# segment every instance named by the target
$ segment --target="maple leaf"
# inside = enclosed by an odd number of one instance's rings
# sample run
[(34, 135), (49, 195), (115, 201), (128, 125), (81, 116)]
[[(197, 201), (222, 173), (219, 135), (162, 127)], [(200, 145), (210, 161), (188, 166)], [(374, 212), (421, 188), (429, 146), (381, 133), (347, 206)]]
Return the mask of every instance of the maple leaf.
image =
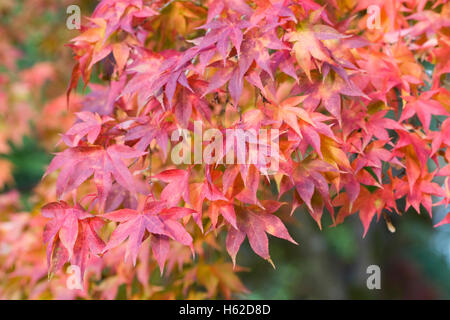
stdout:
[(341, 125), (341, 95), (344, 95), (356, 97), (362, 97), (369, 99), (351, 80), (346, 81), (340, 77), (335, 77), (333, 80), (329, 75), (321, 82), (313, 85), (309, 88), (307, 93), (308, 97), (304, 101), (304, 106), (309, 110), (315, 110), (321, 102), (327, 111), (336, 118)]
[(196, 211), (193, 215), (194, 220), (203, 233), (203, 227), (201, 219), (202, 218), (203, 204), (206, 199), (211, 201), (207, 213), (210, 218), (212, 224), (211, 227), (215, 229), (220, 213), (231, 225), (236, 226), (236, 219), (232, 202), (225, 197), (212, 182), (208, 173), (207, 173), (205, 182), (191, 184), (189, 190), (190, 202)]
[(305, 100), (306, 96), (294, 96), (296, 97), (291, 97), (284, 100), (279, 103), (276, 102), (272, 103), (276, 105), (275, 114), (275, 119), (283, 121), (289, 125), (301, 138), (302, 136), (299, 123), (297, 118), (299, 118), (306, 123), (308, 123), (314, 126), (315, 125), (308, 112), (298, 105)]
[(169, 51), (164, 53), (168, 58), (163, 61), (163, 55), (154, 53), (145, 53), (144, 58), (128, 68), (130, 73), (134, 73), (134, 77), (128, 82), (123, 91), (122, 95), (138, 93), (140, 101), (148, 102), (150, 98), (159, 96), (163, 89), (170, 107), (172, 105), (172, 100), (178, 84), (185, 88), (191, 92), (193, 91), (186, 76), (185, 72), (189, 65), (191, 59), (196, 55), (196, 50), (192, 49), (187, 51), (182, 54), (177, 52)]
[[(357, 174), (356, 179), (351, 179), (353, 183), (362, 183), (368, 185), (372, 185), (380, 187), (380, 184), (382, 180), (383, 169), (382, 166), (382, 161), (389, 162), (396, 164), (402, 164), (396, 161), (392, 161), (392, 156), (385, 149), (381, 147), (383, 143), (377, 143), (380, 147), (370, 146), (369, 147), (371, 150), (367, 152), (367, 155), (361, 156), (356, 159), (354, 163)], [(359, 171), (364, 168), (365, 170)], [(368, 175), (370, 169), (370, 174)], [(377, 144), (375, 141), (374, 144)], [(373, 179), (376, 177), (376, 180)]]
[(120, 128), (127, 130), (127, 132), (124, 138), (125, 141), (131, 141), (138, 140), (133, 147), (139, 151), (145, 151), (150, 145), (153, 140), (155, 140), (161, 151), (165, 161), (167, 157), (168, 141), (169, 141), (168, 132), (171, 127), (170, 123), (161, 121), (164, 116), (159, 116), (155, 115), (153, 118), (145, 117), (139, 118), (133, 121), (133, 125), (129, 122), (121, 124)]
[(432, 115), (449, 115), (449, 113), (438, 101), (430, 99), (435, 92), (430, 91), (425, 93), (424, 93), (418, 98), (410, 96), (411, 97), (403, 97), (407, 102), (402, 113), (399, 121), (401, 122), (406, 120), (410, 118), (416, 113), (424, 128), (428, 132), (430, 125)]
[(73, 258), (71, 262), (74, 265), (80, 267), (80, 272), (81, 278), (83, 278), (89, 261), (89, 259), (92, 255), (97, 256), (101, 255), (104, 249), (105, 245), (104, 241), (100, 238), (98, 234), (100, 230), (104, 225), (104, 221), (96, 217), (92, 217), (87, 219), (81, 220), (79, 224), (79, 233), (76, 241), (74, 247)]
[(89, 82), (93, 66), (111, 53), (113, 53), (119, 69), (123, 69), (124, 64), (128, 58), (129, 50), (124, 43), (119, 43), (111, 44), (110, 36), (120, 29), (132, 34), (136, 34), (132, 26), (133, 18), (146, 18), (159, 14), (148, 6), (143, 6), (142, 2), (139, 4), (133, 1), (126, 3), (122, 1), (102, 1), (93, 13), (92, 17), (88, 19), (90, 27), (85, 30), (78, 36), (71, 40), (70, 46), (76, 54), (77, 63), (73, 70), (67, 94), (68, 97), (72, 89), (76, 87), (80, 75), (82, 75), (86, 86)]
[(399, 155), (404, 159), (406, 170), (406, 174), (411, 193), (414, 187), (415, 182), (419, 179), (423, 172), (422, 172), (421, 168), (425, 168), (430, 154), (430, 148), (422, 140), (416, 133), (412, 133), (403, 131), (397, 131), (399, 139), (395, 145), (394, 152), (394, 156), (400, 151)]
[(292, 49), (294, 52), (297, 61), (300, 66), (307, 76), (310, 82), (312, 82), (311, 71), (312, 67), (312, 63), (311, 59), (313, 58), (321, 62), (326, 62), (332, 64), (334, 63), (332, 59), (330, 51), (326, 48), (322, 42), (317, 38), (312, 30), (304, 29), (300, 29), (286, 35), (287, 40), (294, 43)]
[(250, 32), (248, 39), (242, 44), (242, 53), (240, 57), (239, 64), (242, 74), (242, 69), (245, 70), (241, 65), (251, 65), (253, 61), (273, 79), (273, 72), (271, 66), (271, 56), (269, 53), (268, 49), (276, 50), (278, 51), (289, 50), (289, 47), (284, 44), (277, 36), (274, 29), (267, 28), (267, 29), (258, 30), (258, 33), (252, 34)]
[[(103, 218), (120, 223), (113, 232), (106, 246), (103, 251), (106, 251), (117, 246), (128, 238), (127, 250), (125, 260), (130, 258), (135, 266), (138, 253), (146, 231), (152, 234), (160, 235), (168, 237), (188, 246), (192, 246), (192, 238), (182, 225), (176, 221), (179, 217), (192, 213), (193, 210), (182, 208), (174, 207), (167, 209), (167, 203), (164, 201), (148, 201), (145, 208), (141, 211), (130, 209), (122, 209), (101, 215)], [(165, 249), (160, 246), (167, 246), (166, 242), (161, 244), (162, 239), (154, 240), (157, 260), (160, 264), (164, 265)]]
[(249, 209), (240, 211), (237, 216), (237, 223), (238, 229), (230, 228), (227, 235), (226, 244), (227, 250), (233, 261), (233, 265), (235, 265), (236, 256), (239, 249), (246, 236), (249, 239), (250, 245), (254, 252), (273, 265), (269, 254), (267, 233), (272, 235), (289, 241), (295, 244), (297, 244), (291, 237), (281, 220), (272, 212), (278, 210), (277, 206), (272, 206), (272, 208), (262, 211), (255, 207), (251, 210)]
[(237, 229), (236, 218), (236, 216), (233, 204), (226, 201), (215, 201), (210, 204), (208, 211), (208, 214), (210, 218), (212, 224), (212, 228), (215, 228), (216, 226), (219, 214), (220, 213), (223, 217), (232, 227)]
[(362, 123), (361, 126), (368, 134), (366, 141), (368, 141), (374, 136), (380, 140), (389, 140), (389, 134), (387, 131), (387, 129), (395, 130), (394, 129), (402, 130), (402, 127), (394, 120), (390, 119), (386, 117), (387, 111), (381, 111), (374, 114), (371, 114), (367, 120), (367, 121)]
[(198, 43), (198, 50), (202, 50), (214, 45), (214, 49), (217, 50), (224, 60), (226, 59), (231, 49), (229, 45), (230, 40), (239, 55), (240, 52), (241, 44), (243, 40), (244, 32), (241, 30), (247, 28), (251, 25), (247, 20), (240, 19), (236, 16), (232, 15), (228, 19), (209, 21), (197, 29), (201, 29), (208, 30), (205, 36), (196, 40)]
[(335, 222), (333, 226), (343, 222), (346, 217), (356, 212), (359, 212), (359, 217), (363, 225), (364, 230), (363, 237), (365, 237), (368, 231), (371, 222), (376, 213), (379, 215), (384, 208), (386, 202), (382, 193), (379, 192), (371, 193), (365, 188), (361, 188), (359, 195), (355, 202), (350, 207), (350, 202), (346, 193), (340, 193), (333, 201), (333, 206), (342, 206), (338, 212)]
[(443, 220), (442, 220), (438, 223), (434, 225), (434, 227), (438, 227), (443, 225), (446, 224), (450, 224), (450, 211), (444, 218)]
[[(446, 118), (448, 119), (444, 120), (439, 131), (433, 131), (429, 132), (429, 135), (432, 141), (432, 155), (436, 153), (438, 149), (439, 149), (445, 145), (450, 146), (450, 118)], [(446, 156), (446, 158), (449, 162), (450, 156)]]
[(44, 176), (48, 175), (56, 170), (61, 168), (56, 185), (57, 193), (58, 197), (77, 188), (90, 177), (94, 174), (94, 180), (98, 190), (101, 206), (103, 207), (112, 186), (112, 176), (121, 185), (132, 192), (136, 192), (142, 189), (135, 182), (135, 180), (122, 159), (130, 159), (137, 158), (146, 154), (124, 145), (112, 145), (105, 150), (101, 147), (97, 146), (83, 146), (70, 148), (56, 155), (50, 164)]
[(251, 26), (258, 26), (264, 18), (266, 25), (273, 27), (278, 25), (284, 22), (291, 21), (297, 24), (297, 19), (291, 8), (285, 5), (289, 2), (283, 1), (263, 1), (257, 6), (255, 11), (250, 18)]
[[(282, 180), (281, 183), (279, 197), (288, 190), (294, 187), (301, 200), (305, 203), (311, 215), (318, 225), (320, 229), (322, 228), (321, 223), (322, 210), (318, 210), (318, 206), (322, 207), (324, 203), (330, 211), (331, 207), (328, 181), (325, 178), (320, 172), (327, 173), (337, 172), (336, 168), (335, 168), (326, 162), (321, 160), (315, 160), (305, 159), (305, 161), (291, 164), (292, 168), (286, 173), (288, 174), (287, 178)], [(314, 198), (315, 190), (317, 190), (322, 200), (320, 203)], [(299, 203), (293, 204), (291, 213), (295, 210)]]
[(81, 271), (81, 276), (83, 277), (90, 253), (97, 255), (102, 251), (104, 244), (102, 240), (97, 234), (98, 230), (103, 224), (103, 222), (89, 213), (79, 206), (71, 207), (65, 202), (61, 201), (48, 204), (42, 208), (42, 216), (52, 219), (46, 224), (43, 237), (44, 241), (47, 245), (47, 261), (49, 268), (49, 278), (56, 271), (62, 267), (66, 261), (70, 260), (75, 265), (79, 266)]
[[(263, 89), (260, 77), (260, 72), (250, 68), (254, 62), (262, 70), (266, 73), (273, 79), (273, 74), (271, 56), (268, 50), (286, 50), (290, 49), (277, 37), (273, 29), (267, 29), (262, 31), (258, 30), (249, 31), (247, 35), (244, 39), (239, 41), (240, 48), (238, 64), (233, 64), (228, 61), (223, 63), (223, 68), (219, 69), (213, 77), (212, 77), (206, 93), (208, 93), (220, 87), (229, 81), (228, 89), (235, 105), (238, 104), (243, 88), (244, 82), (244, 78), (251, 83)], [(211, 67), (220, 67), (219, 63), (217, 62), (208, 65)]]
[(230, 9), (240, 14), (250, 16), (252, 12), (252, 10), (245, 0), (218, 0), (211, 2), (210, 7), (208, 11), (208, 15), (207, 20), (208, 23), (218, 15), (219, 15), (226, 9)]
[(259, 202), (257, 198), (257, 192), (259, 184), (260, 178), (260, 174), (257, 169), (255, 165), (250, 165), (247, 167), (241, 166), (241, 176), (245, 187), (240, 193), (236, 195), (236, 199), (245, 203), (254, 204), (258, 204)]
[(164, 268), (165, 263), (168, 257), (170, 248), (169, 237), (163, 235), (153, 234), (151, 240), (151, 245), (152, 251), (154, 256), (157, 261), (160, 268), (161, 275), (163, 274)]
[(195, 110), (200, 117), (201, 115), (200, 119), (205, 119), (209, 121), (211, 118), (211, 111), (209, 105), (206, 100), (202, 98), (206, 89), (204, 82), (192, 80), (193, 86), (194, 89), (189, 90), (189, 89), (183, 87), (179, 89), (177, 95), (176, 93), (174, 108), (174, 113), (178, 122), (179, 122), (182, 127), (186, 128), (193, 113)]
[(395, 193), (398, 198), (402, 197), (406, 195), (406, 211), (411, 205), (416, 211), (416, 212), (420, 213), (420, 206), (422, 205), (427, 211), (431, 218), (432, 214), (432, 208), (433, 204), (432, 200), (432, 196), (445, 197), (445, 193), (443, 189), (436, 183), (432, 181), (435, 173), (421, 173), (414, 182), (411, 188), (411, 181), (406, 182), (404, 181), (400, 181), (397, 183)]
[(70, 146), (77, 146), (80, 140), (85, 136), (87, 136), (87, 140), (90, 144), (94, 144), (101, 131), (103, 123), (115, 120), (110, 117), (101, 117), (97, 114), (86, 111), (76, 113), (77, 117), (82, 121), (77, 123), (70, 128), (65, 134), (66, 138), (63, 140), (67, 141), (68, 136), (73, 136)]
[(187, 203), (190, 203), (189, 196), (189, 171), (182, 170), (178, 169), (169, 169), (171, 170), (166, 170), (152, 177), (159, 180), (168, 183), (164, 188), (161, 194), (161, 200), (166, 201), (169, 206), (176, 206), (181, 198)]

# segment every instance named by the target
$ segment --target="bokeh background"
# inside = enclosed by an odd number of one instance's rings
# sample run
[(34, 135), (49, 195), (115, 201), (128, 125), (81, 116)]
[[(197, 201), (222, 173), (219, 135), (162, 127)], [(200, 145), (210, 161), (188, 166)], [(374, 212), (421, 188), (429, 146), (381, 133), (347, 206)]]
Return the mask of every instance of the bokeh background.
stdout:
[[(394, 218), (392, 222), (396, 229), (395, 233), (389, 232), (384, 221), (373, 222), (366, 238), (362, 239), (363, 229), (357, 216), (349, 217), (345, 223), (335, 228), (326, 227), (332, 223), (325, 220), (322, 232), (307, 213), (298, 209), (288, 228), (300, 245), (296, 246), (271, 236), (270, 250), (277, 269), (255, 255), (246, 242), (238, 255), (239, 264), (248, 269), (240, 274), (241, 280), (251, 292), (238, 297), (247, 299), (450, 299), (450, 225), (432, 228), (445, 214), (443, 208), (436, 208), (431, 220), (426, 212), (419, 215), (406, 211), (401, 218)], [(57, 149), (58, 134), (66, 130), (74, 119), (66, 105), (65, 94), (73, 62), (70, 49), (65, 44), (79, 32), (66, 29), (66, 8), (71, 4), (79, 5), (83, 15), (90, 15), (97, 1), (37, 0), (0, 0), (0, 221), (11, 219), (12, 211), (19, 216), (33, 210), (45, 196), (39, 189), (41, 177), (52, 156)], [(367, 268), (371, 264), (379, 265), (382, 274), (381, 290), (368, 290), (366, 286)], [(81, 102), (75, 94), (69, 109)], [(0, 255), (8, 251), (0, 242)], [(433, 73), (433, 65), (426, 65), (427, 71)], [(82, 95), (82, 88), (78, 88), (78, 94)], [(0, 258), (0, 264), (6, 262)]]

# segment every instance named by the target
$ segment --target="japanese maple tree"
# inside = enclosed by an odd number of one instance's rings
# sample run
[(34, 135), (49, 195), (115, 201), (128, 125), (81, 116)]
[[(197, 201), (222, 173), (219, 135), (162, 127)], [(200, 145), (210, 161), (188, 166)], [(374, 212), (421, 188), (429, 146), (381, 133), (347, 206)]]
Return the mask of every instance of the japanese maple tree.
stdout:
[[(94, 295), (88, 275), (107, 273), (109, 280), (101, 290), (101, 298), (115, 298), (106, 292), (109, 288), (132, 282), (135, 276), (145, 289), (145, 297), (184, 297), (195, 281), (205, 286), (207, 297), (214, 297), (219, 290), (224, 297), (246, 290), (234, 273), (239, 271), (239, 249), (246, 238), (254, 253), (274, 265), (269, 250), (269, 235), (297, 244), (287, 230), (295, 227), (286, 222), (305, 209), (320, 229), (343, 223), (348, 216), (356, 214), (362, 222), (361, 236), (365, 236), (375, 221), (384, 221), (391, 232), (395, 229), (390, 218), (411, 207), (418, 213), (427, 212), (431, 217), (433, 206), (448, 205), (450, 198), (450, 94), (448, 81), (450, 46), (450, 4), (444, 0), (343, 1), (339, 0), (220, 0), (186, 1), (101, 0), (90, 18), (84, 20), (81, 33), (69, 42), (75, 62), (67, 95), (69, 103), (80, 81), (87, 90), (81, 108), (69, 110), (77, 120), (60, 138), (65, 148), (56, 154), (48, 168), (43, 181), (51, 180), (56, 195), (41, 210), (45, 219), (44, 240), (47, 250), (48, 274), (52, 275), (68, 263), (79, 267), (84, 281), (84, 296)], [(174, 162), (173, 154), (178, 142), (171, 138), (182, 130), (196, 136), (195, 123), (200, 123), (203, 130), (277, 130), (279, 156), (276, 171), (268, 173), (262, 163), (226, 163), (227, 148), (216, 153), (212, 164), (195, 160), (194, 148), (188, 150), (190, 162)], [(157, 267), (167, 274), (179, 272), (182, 286), (166, 296), (153, 295), (148, 276)], [(225, 261), (206, 263), (208, 250), (229, 254)], [(375, 27), (367, 10), (370, 5), (378, 6), (380, 15)], [(426, 72), (425, 63), (435, 65), (431, 75)], [(323, 223), (323, 215), (330, 215), (331, 225)], [(437, 225), (450, 223), (449, 215)], [(102, 84), (91, 82), (94, 74)], [(177, 289), (178, 283), (166, 284)]]

